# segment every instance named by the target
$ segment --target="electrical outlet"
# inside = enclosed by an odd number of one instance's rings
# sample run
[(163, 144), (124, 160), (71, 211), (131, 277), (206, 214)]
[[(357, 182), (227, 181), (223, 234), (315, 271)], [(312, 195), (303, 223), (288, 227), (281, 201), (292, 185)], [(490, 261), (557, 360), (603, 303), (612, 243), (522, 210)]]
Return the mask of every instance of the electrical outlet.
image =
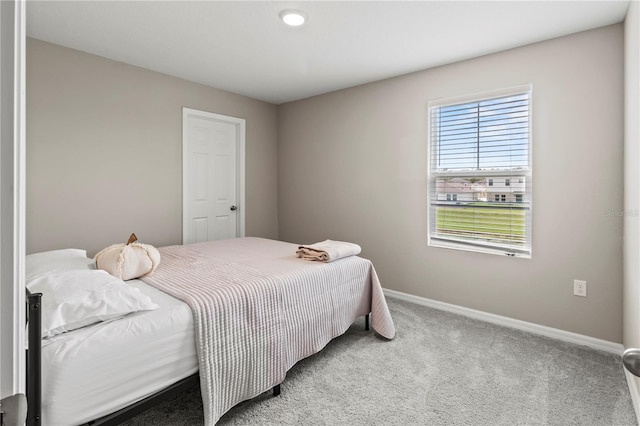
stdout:
[(574, 280), (574, 295), (576, 296), (587, 297), (587, 282), (582, 280)]

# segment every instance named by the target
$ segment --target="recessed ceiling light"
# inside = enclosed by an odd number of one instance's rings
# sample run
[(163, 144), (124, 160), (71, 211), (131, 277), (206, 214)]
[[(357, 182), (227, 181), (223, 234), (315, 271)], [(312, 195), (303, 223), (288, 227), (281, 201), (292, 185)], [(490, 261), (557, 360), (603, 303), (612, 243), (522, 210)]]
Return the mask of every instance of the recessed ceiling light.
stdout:
[(283, 10), (279, 15), (284, 23), (290, 26), (300, 26), (304, 23), (306, 19), (306, 15), (302, 12), (297, 10)]

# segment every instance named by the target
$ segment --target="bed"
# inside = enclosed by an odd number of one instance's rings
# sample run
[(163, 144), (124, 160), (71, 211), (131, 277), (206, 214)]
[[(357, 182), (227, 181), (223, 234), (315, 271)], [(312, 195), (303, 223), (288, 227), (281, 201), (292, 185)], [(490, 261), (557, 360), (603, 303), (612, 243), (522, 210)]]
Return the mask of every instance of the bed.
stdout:
[[(127, 289), (146, 299), (147, 308), (53, 335), (42, 340), (41, 419), (43, 425), (85, 424), (149, 398), (176, 384), (200, 382), (205, 412), (205, 424), (213, 424), (234, 405), (271, 389), (278, 389), (290, 368), (298, 361), (319, 351), (333, 338), (344, 333), (357, 317), (365, 315), (378, 335), (392, 339), (395, 331), (375, 270), (369, 260), (353, 256), (327, 263), (305, 261), (295, 257), (297, 245), (271, 240), (251, 237), (182, 246), (161, 247), (162, 261), (153, 275), (125, 282)], [(33, 276), (40, 277), (59, 267), (45, 265), (27, 272), (27, 285)], [(79, 268), (92, 270), (92, 264), (77, 253)], [(48, 291), (43, 291), (43, 305)]]

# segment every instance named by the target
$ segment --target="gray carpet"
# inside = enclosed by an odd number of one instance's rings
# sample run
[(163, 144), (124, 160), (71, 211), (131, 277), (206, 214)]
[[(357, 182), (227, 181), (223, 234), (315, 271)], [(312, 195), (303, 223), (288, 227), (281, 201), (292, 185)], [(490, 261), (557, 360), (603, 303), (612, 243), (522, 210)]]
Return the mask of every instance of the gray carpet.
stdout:
[[(637, 425), (621, 362), (618, 356), (546, 338), (394, 299), (388, 298), (389, 306), (397, 328), (397, 337), (392, 341), (385, 341), (363, 330), (364, 320), (359, 320), (343, 335), (333, 341), (319, 353), (300, 362), (289, 371), (283, 384), (281, 396), (275, 398), (268, 392), (234, 407), (220, 420), (219, 425), (544, 425)], [(203, 423), (199, 389), (195, 388), (132, 419), (125, 425), (199, 425)]]

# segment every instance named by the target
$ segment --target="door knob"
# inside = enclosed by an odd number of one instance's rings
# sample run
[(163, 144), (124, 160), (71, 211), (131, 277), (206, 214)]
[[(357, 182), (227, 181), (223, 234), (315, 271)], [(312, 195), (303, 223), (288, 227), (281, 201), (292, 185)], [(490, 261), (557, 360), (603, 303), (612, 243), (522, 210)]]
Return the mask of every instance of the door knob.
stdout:
[(236, 211), (237, 210), (237, 206), (233, 205), (230, 207), (231, 212), (232, 211)]
[(640, 376), (640, 349), (634, 348), (630, 348), (625, 350), (623, 354), (622, 359), (624, 365), (630, 372), (636, 376)]

